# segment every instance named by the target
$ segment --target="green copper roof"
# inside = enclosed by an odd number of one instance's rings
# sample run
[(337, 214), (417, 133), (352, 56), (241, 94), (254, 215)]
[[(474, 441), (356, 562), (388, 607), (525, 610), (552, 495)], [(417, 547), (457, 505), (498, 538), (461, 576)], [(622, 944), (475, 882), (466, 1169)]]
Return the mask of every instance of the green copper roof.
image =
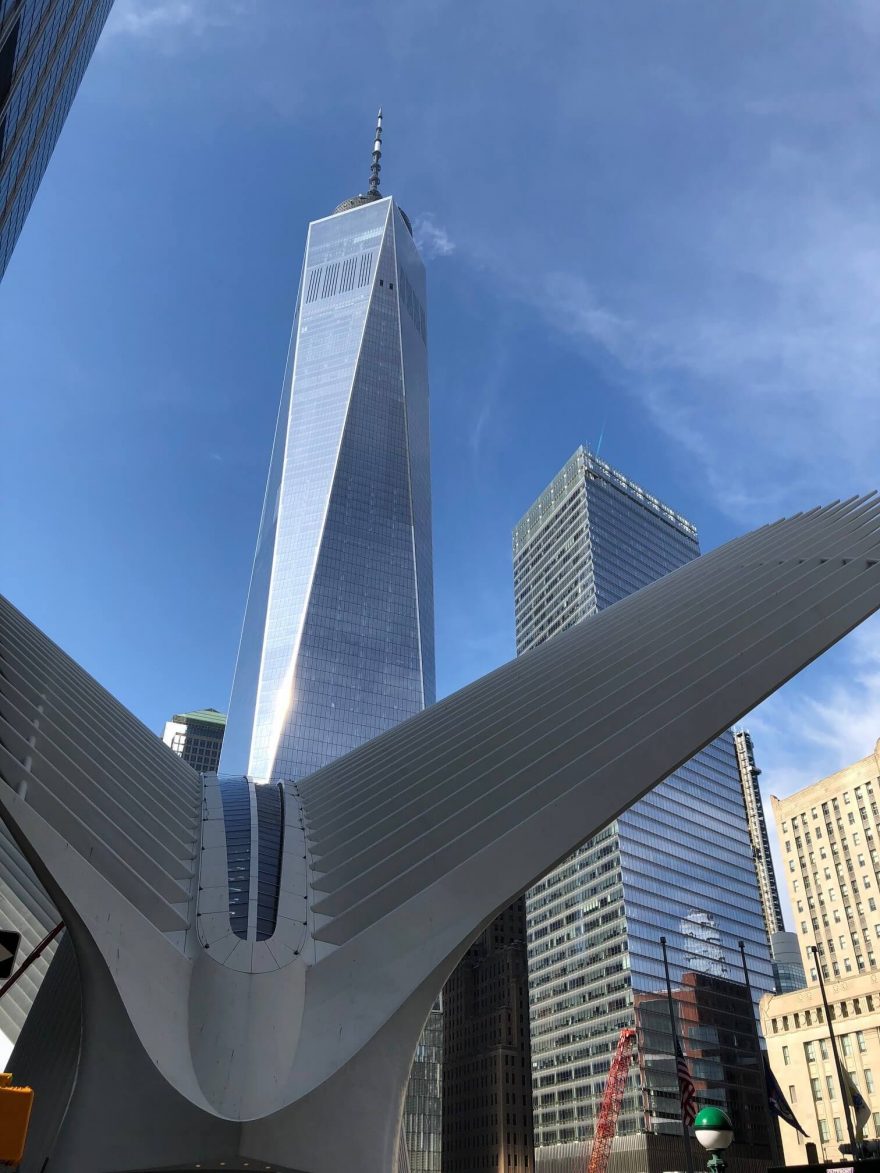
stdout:
[(212, 708), (205, 709), (174, 715), (173, 721), (183, 723), (199, 722), (204, 723), (225, 726), (226, 722), (226, 715)]

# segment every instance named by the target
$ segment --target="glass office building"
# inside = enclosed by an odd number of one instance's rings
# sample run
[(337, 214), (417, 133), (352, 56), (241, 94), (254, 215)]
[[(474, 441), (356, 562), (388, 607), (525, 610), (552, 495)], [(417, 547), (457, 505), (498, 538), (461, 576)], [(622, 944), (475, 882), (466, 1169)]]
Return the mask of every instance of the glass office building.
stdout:
[(425, 271), (403, 214), (390, 196), (359, 204), (310, 224), (293, 335), (221, 759), (221, 771), (266, 780), (302, 778), (415, 713), (434, 700), (433, 608), (425, 289)]
[[(680, 1130), (680, 1115), (660, 940), (667, 937), (677, 1023), (701, 1104), (715, 1103), (731, 1112), (738, 1141), (760, 1146), (768, 1139), (750, 1004), (744, 989), (738, 942), (744, 940), (755, 997), (773, 988), (772, 971), (732, 735), (725, 733), (544, 878), (527, 895), (529, 970), (535, 1136), (539, 1156), (549, 1146), (590, 1140), (620, 1028), (638, 1027), (638, 1062), (632, 1067), (617, 1134), (658, 1134)], [(518, 652), (524, 652), (699, 555), (695, 526), (581, 447), (515, 528), (513, 539)]]
[(0, 273), (2, 277), (70, 107), (112, 5), (112, 0), (0, 0)]
[[(379, 117), (369, 192), (342, 203), (333, 214), (309, 225), (289, 355), (220, 763), (222, 775), (249, 775), (256, 783), (301, 779), (418, 712), (435, 697), (434, 637), (425, 270), (404, 211), (377, 190), (382, 127)], [(440, 1099), (427, 1117), (437, 1125), (431, 1135), (421, 1119), (431, 1087), (439, 1093), (439, 1004), (431, 1014), (405, 1116), (418, 1132), (407, 1132), (413, 1173), (439, 1173)]]

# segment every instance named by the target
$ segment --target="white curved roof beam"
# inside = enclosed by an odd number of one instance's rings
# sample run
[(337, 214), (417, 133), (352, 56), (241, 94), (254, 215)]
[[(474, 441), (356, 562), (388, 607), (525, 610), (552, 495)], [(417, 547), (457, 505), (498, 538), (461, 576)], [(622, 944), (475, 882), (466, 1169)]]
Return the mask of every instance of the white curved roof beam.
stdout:
[[(610, 785), (620, 801), (602, 820), (609, 820), (877, 607), (878, 503), (868, 497), (762, 530), (692, 563), (508, 665), (307, 780), (301, 786), (319, 898), (314, 912), (333, 918), (316, 932), (316, 938), (341, 944), (496, 839), (576, 791), (583, 801)], [(519, 874), (510, 894), (522, 890), (602, 826), (583, 812), (556, 856), (549, 853), (536, 874)], [(635, 757), (658, 763), (657, 739), (668, 743), (660, 776), (637, 768)], [(369, 816), (372, 795), (380, 790), (384, 798)]]

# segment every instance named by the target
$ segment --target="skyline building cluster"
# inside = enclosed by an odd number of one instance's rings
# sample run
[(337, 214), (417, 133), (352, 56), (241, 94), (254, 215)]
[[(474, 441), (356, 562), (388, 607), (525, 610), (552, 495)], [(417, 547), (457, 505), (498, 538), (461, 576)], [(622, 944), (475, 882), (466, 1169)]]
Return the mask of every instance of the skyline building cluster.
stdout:
[[(479, 1168), (552, 1170), (588, 1152), (619, 1031), (635, 1027), (639, 1041), (617, 1124), (617, 1152), (659, 1168), (682, 1141), (673, 1029), (683, 1044), (700, 1104), (723, 1106), (735, 1123), (734, 1167), (756, 1169), (772, 1152), (753, 1002), (738, 955), (742, 944), (773, 1068), (822, 1153), (846, 1156), (846, 1110), (835, 1084), (818, 983), (823, 974), (839, 1029), (846, 1070), (867, 1103), (880, 1076), (880, 997), (874, 994), (880, 936), (880, 751), (774, 806), (797, 933), (785, 931), (751, 736), (741, 729), (724, 733), (535, 884), (474, 940), (429, 1016), (414, 1059), (402, 1122), (410, 1173), (468, 1173)], [(276, 431), (227, 719), (213, 708), (175, 714), (165, 727), (165, 744), (202, 775), (215, 775), (228, 829), (240, 821), (240, 845), (230, 849), (227, 877), (231, 931), (247, 944), (272, 937), (277, 914), (283, 812), (278, 783), (295, 784), (435, 702), (426, 278), (409, 219), (393, 198), (381, 195), (382, 114), (379, 110), (368, 189), (309, 225)], [(516, 648), (521, 656), (699, 556), (696, 526), (588, 449), (580, 446), (517, 524), (513, 536)], [(0, 278), (6, 266), (113, 0), (0, 0)], [(0, 919), (21, 929), (25, 948), (33, 947), (61, 917), (5, 828), (0, 835)], [(0, 1005), (0, 1030), (14, 1042), (51, 960), (50, 949)], [(801, 1162), (805, 1137), (783, 1128), (786, 1157)], [(863, 1123), (868, 1138), (880, 1140), (880, 1093)], [(659, 942), (668, 939), (673, 991), (666, 994)], [(250, 812), (254, 812), (259, 859), (251, 854)]]

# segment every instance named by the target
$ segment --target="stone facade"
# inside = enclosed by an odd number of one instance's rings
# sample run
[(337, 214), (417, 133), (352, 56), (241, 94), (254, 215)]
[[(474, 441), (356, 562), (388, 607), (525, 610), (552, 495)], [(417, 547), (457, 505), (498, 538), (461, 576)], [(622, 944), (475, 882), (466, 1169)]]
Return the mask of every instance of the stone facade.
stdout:
[[(880, 1090), (875, 1091), (875, 1079), (880, 1079), (880, 807), (880, 740), (872, 754), (785, 799), (772, 798), (784, 869), (809, 984), (806, 989), (762, 999), (761, 1014), (771, 1067), (798, 1120), (826, 1161), (841, 1158), (840, 1143), (848, 1143), (847, 1129), (812, 948), (817, 948), (841, 1058), (872, 1113), (863, 1131), (865, 1140), (880, 1139)], [(805, 1139), (785, 1124), (780, 1127), (786, 1163), (805, 1163)]]

